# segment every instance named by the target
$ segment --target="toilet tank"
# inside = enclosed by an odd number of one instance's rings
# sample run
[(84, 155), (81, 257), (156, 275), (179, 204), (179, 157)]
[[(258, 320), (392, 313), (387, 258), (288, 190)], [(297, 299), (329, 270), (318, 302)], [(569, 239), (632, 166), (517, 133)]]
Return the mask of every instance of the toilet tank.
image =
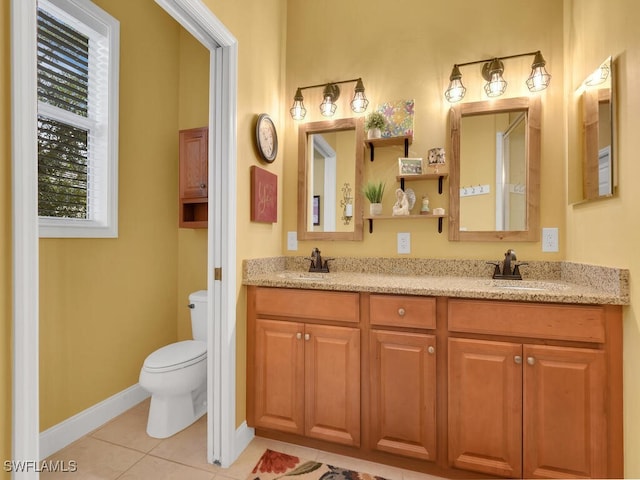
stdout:
[(207, 341), (207, 290), (201, 290), (191, 293), (189, 296), (189, 304), (193, 339), (205, 342)]

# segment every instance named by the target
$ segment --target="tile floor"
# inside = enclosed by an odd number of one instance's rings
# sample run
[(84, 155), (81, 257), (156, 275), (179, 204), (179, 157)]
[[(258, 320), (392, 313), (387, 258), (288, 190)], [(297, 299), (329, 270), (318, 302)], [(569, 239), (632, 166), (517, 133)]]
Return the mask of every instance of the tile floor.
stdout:
[(427, 475), (308, 448), (256, 437), (230, 468), (226, 469), (206, 463), (206, 417), (170, 438), (162, 440), (149, 437), (146, 433), (146, 425), (149, 403), (148, 399), (88, 435), (50, 456), (47, 460), (68, 462), (74, 460), (78, 468), (76, 474), (43, 472), (40, 478), (48, 480), (58, 478), (140, 480), (245, 480), (266, 448), (346, 468), (381, 476), (391, 480), (430, 480), (439, 478)]

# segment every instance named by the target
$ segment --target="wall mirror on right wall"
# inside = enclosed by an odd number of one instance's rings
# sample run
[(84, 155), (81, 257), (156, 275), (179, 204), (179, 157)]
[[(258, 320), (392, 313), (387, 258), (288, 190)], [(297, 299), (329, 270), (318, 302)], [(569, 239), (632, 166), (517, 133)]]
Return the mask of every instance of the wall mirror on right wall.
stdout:
[(611, 197), (615, 194), (617, 169), (614, 144), (616, 136), (615, 121), (615, 90), (614, 65), (612, 57), (608, 57), (586, 78), (578, 88), (574, 97), (576, 103), (575, 107), (576, 149), (577, 153), (569, 164), (569, 179), (581, 179), (581, 183), (569, 188), (569, 203), (578, 203)]
[(449, 241), (539, 241), (540, 154), (541, 150), (541, 101), (539, 96), (465, 103), (452, 107), (449, 120), (450, 138), (450, 190)]

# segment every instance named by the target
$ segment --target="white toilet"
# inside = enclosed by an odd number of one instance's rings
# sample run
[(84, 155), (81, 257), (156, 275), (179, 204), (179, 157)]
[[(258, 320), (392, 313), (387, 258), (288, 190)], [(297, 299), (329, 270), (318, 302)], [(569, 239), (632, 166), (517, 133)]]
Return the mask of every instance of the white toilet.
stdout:
[(194, 339), (174, 343), (161, 348), (152, 353), (146, 358), (139, 377), (139, 384), (152, 394), (147, 427), (147, 434), (155, 438), (166, 438), (171, 436), (190, 425), (206, 412), (207, 383), (206, 378), (207, 366), (207, 290), (200, 290), (189, 295), (189, 307), (191, 311), (192, 334)]

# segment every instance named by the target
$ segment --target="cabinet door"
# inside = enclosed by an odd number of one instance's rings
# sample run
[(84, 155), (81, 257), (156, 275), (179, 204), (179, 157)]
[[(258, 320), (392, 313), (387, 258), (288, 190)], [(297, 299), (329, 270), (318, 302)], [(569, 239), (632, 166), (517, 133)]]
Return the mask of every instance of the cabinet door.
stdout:
[(524, 448), (524, 478), (603, 478), (607, 476), (607, 432), (605, 402), (606, 381), (604, 352), (591, 349), (524, 345), (524, 352)]
[(448, 381), (448, 446), (450, 464), (454, 467), (506, 477), (521, 477), (522, 466), (522, 345), (513, 343), (451, 338), (448, 344), (448, 358), (449, 362)]
[(254, 410), (255, 426), (274, 429), (297, 434), (304, 434), (304, 355), (303, 324), (291, 322), (256, 319), (255, 358), (255, 391)]
[(208, 193), (207, 185), (208, 179), (208, 127), (204, 127), (180, 131), (179, 146), (180, 164), (179, 168), (180, 180), (180, 198), (200, 198), (207, 197)]
[(372, 448), (390, 453), (428, 460), (435, 460), (436, 450), (436, 372), (435, 339), (433, 335), (372, 330), (370, 336), (371, 439), (370, 444)]
[(360, 442), (360, 330), (355, 328), (307, 324), (305, 338), (305, 383), (306, 387), (305, 418), (305, 432), (307, 436), (348, 445), (359, 446)]

